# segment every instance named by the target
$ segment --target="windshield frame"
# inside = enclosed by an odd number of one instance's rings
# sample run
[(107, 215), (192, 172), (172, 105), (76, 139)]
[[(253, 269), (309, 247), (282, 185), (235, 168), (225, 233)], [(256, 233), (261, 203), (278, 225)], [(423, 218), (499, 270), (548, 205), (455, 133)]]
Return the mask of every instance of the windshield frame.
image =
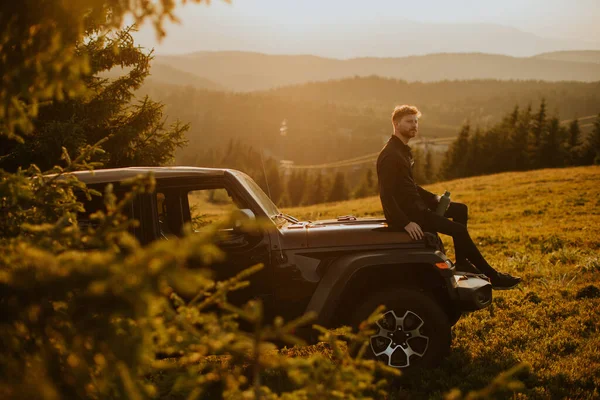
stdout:
[(243, 172), (235, 170), (228, 170), (243, 187), (265, 214), (270, 220), (280, 214), (279, 210), (272, 200), (252, 178)]

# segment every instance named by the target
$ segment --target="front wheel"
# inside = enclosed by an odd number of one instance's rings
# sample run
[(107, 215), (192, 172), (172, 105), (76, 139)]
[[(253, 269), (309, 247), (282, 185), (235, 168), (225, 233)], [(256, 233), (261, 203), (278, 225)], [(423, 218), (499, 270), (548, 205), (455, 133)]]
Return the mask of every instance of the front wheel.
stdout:
[(412, 369), (416, 367), (429, 367), (437, 365), (449, 351), (451, 339), (450, 325), (447, 316), (434, 300), (424, 293), (408, 289), (396, 289), (376, 293), (363, 302), (355, 311), (352, 323), (355, 328), (372, 313), (376, 307), (382, 304), (386, 307), (382, 318), (374, 326), (376, 333), (371, 336), (367, 351), (369, 356), (378, 360), (392, 367), (402, 369)]

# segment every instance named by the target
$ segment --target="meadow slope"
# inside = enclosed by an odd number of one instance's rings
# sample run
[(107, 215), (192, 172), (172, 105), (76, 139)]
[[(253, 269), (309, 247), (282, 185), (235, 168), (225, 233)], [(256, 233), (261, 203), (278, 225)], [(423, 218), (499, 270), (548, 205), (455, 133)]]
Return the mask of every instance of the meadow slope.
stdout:
[[(600, 166), (508, 173), (438, 183), (425, 187), (435, 193), (451, 190), (453, 200), (467, 203), (470, 211), (470, 232), (486, 257), (497, 269), (522, 276), (523, 282), (518, 289), (509, 291), (494, 291), (493, 307), (464, 316), (455, 327), (451, 354), (438, 369), (404, 377), (391, 390), (393, 398), (440, 398), (452, 388), (458, 388), (464, 392), (483, 387), (502, 371), (520, 363), (529, 364), (530, 370), (520, 376), (525, 386), (524, 391), (513, 397), (521, 399), (571, 398), (586, 399), (600, 398)], [(381, 209), (378, 196), (364, 199), (306, 207), (285, 209), (286, 213), (305, 219), (322, 219), (348, 214), (359, 216), (381, 216)], [(450, 238), (443, 236), (449, 254), (453, 257)]]

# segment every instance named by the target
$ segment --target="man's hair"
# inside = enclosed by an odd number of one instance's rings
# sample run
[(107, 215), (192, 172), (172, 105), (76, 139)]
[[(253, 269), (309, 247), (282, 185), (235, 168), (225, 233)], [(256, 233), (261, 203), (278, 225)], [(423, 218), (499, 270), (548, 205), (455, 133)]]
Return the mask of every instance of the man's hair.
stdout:
[(401, 120), (404, 116), (409, 115), (417, 115), (418, 118), (421, 117), (421, 113), (416, 106), (404, 105), (399, 105), (401, 106), (396, 106), (392, 114), (392, 123), (395, 124), (396, 122)]

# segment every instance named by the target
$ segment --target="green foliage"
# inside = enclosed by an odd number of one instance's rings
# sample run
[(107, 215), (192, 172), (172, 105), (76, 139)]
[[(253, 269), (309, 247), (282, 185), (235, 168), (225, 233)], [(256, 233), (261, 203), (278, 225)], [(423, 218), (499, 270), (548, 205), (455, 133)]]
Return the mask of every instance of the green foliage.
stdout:
[[(154, 184), (152, 177), (131, 181), (131, 192), (118, 201), (109, 186), (104, 196), (106, 209), (92, 214), (93, 226), (78, 227), (76, 215), (82, 208), (74, 193), (87, 189), (71, 175), (57, 168), (54, 175), (43, 175), (38, 171), (3, 175), (1, 198), (20, 201), (19, 205), (3, 204), (14, 223), (19, 220), (20, 232), (6, 230), (0, 241), (0, 307), (3, 317), (0, 327), (0, 345), (4, 350), (0, 358), (0, 393), (5, 398), (146, 398), (165, 393), (185, 393), (192, 398), (215, 395), (215, 389), (225, 397), (286, 398), (330, 397), (359, 398), (383, 395), (386, 381), (377, 374), (398, 375), (393, 371), (376, 363), (350, 357), (340, 339), (347, 338), (353, 346), (364, 347), (367, 330), (356, 335), (347, 330), (337, 334), (319, 328), (331, 351), (330, 356), (316, 352), (307, 358), (290, 356), (289, 351), (278, 352), (271, 340), (296, 345), (304, 343), (291, 333), (312, 319), (310, 315), (286, 323), (279, 317), (270, 325), (264, 319), (261, 302), (252, 301), (240, 307), (227, 302), (228, 292), (248, 286), (247, 278), (263, 266), (255, 266), (224, 282), (213, 282), (210, 271), (189, 269), (195, 259), (220, 259), (224, 254), (213, 244), (220, 227), (212, 226), (202, 234), (188, 234), (182, 238), (156, 242), (143, 249), (127, 231), (132, 223), (122, 214), (133, 197), (153, 190)], [(165, 386), (160, 376), (175, 370), (177, 377)], [(274, 374), (286, 382), (283, 389), (267, 379)], [(86, 166), (85, 159), (70, 162), (69, 169), (80, 169)], [(254, 327), (252, 333), (239, 330), (240, 319)], [(178, 355), (177, 361), (159, 360), (159, 354)]]
[(14, 174), (0, 170), (0, 207), (4, 216), (0, 221), (0, 237), (5, 238), (14, 238), (20, 235), (22, 239), (29, 237), (30, 233), (23, 229), (33, 225), (48, 226), (56, 222), (57, 215), (63, 223), (57, 227), (73, 225), (72, 219), (76, 212), (83, 211), (81, 204), (76, 201), (74, 190), (82, 190), (88, 198), (92, 195), (89, 190), (75, 179), (69, 176), (65, 179), (58, 179), (59, 174), (72, 171), (79, 168), (84, 169), (91, 169), (99, 164), (88, 160), (92, 155), (104, 153), (98, 146), (87, 146), (78, 158), (72, 161), (64, 147), (62, 159), (66, 162), (66, 168), (56, 167), (49, 171), (55, 175), (44, 176), (37, 166), (32, 166), (26, 171), (20, 170)]
[[(135, 101), (133, 91), (139, 87), (148, 75), (151, 56), (134, 45), (129, 28), (118, 32), (102, 32), (97, 29), (91, 30), (85, 41), (75, 46), (75, 53), (89, 61), (89, 72), (80, 77), (86, 88), (86, 96), (66, 96), (61, 101), (55, 100), (47, 102), (39, 107), (39, 113), (32, 121), (32, 132), (21, 138), (21, 144), (1, 137), (0, 168), (16, 172), (18, 167), (35, 164), (42, 170), (51, 169), (59, 160), (64, 145), (71, 154), (77, 155), (87, 145), (108, 137), (102, 146), (106, 152), (98, 159), (107, 167), (139, 165), (160, 165), (170, 161), (176, 148), (186, 143), (183, 136), (188, 127), (176, 121), (171, 127), (165, 128), (162, 105), (151, 100), (147, 97), (140, 101)], [(129, 71), (115, 79), (99, 78), (100, 74), (107, 71), (126, 67)]]
[(433, 182), (435, 177), (435, 169), (434, 169), (432, 152), (428, 149), (426, 149), (426, 158), (424, 167), (424, 176), (425, 180), (422, 182), (423, 184)]
[(368, 197), (374, 195), (378, 193), (378, 189), (376, 186), (373, 170), (369, 168), (366, 171), (364, 176), (362, 180), (359, 184), (354, 192), (354, 196), (352, 197), (359, 198)]
[[(76, 201), (75, 191), (84, 191), (88, 196), (94, 195), (72, 176), (63, 176), (64, 170), (48, 177), (33, 169), (30, 177), (23, 173), (2, 175), (2, 199), (17, 200), (6, 204), (11, 225), (19, 221), (20, 232), (4, 228), (0, 243), (1, 252), (0, 265), (1, 307), (4, 318), (0, 327), (0, 340), (4, 349), (0, 362), (2, 372), (0, 391), (9, 397), (52, 398), (69, 397), (99, 397), (122, 391), (127, 385), (126, 378), (142, 372), (142, 364), (152, 347), (152, 333), (147, 324), (154, 303), (163, 301), (161, 295), (168, 285), (178, 287), (177, 282), (186, 281), (196, 287), (205, 280), (200, 274), (180, 270), (183, 258), (165, 257), (159, 245), (144, 251), (126, 229), (132, 224), (121, 214), (134, 195), (153, 190), (152, 178), (133, 182), (131, 194), (118, 202), (109, 188), (105, 196), (106, 211), (91, 215), (97, 227), (79, 228), (75, 211), (82, 211), (82, 204)], [(68, 168), (77, 169), (86, 166), (75, 159)], [(198, 243), (189, 243), (190, 248), (199, 248)], [(146, 390), (137, 383), (137, 390)], [(31, 386), (34, 379), (39, 385)], [(120, 384), (115, 381), (120, 376)]]
[[(93, 67), (93, 60), (86, 54), (77, 52), (77, 46), (85, 42), (84, 37), (97, 33), (102, 34), (113, 29), (120, 29), (126, 16), (132, 17), (134, 24), (151, 19), (159, 36), (164, 36), (163, 23), (165, 19), (175, 19), (174, 12), (175, 0), (161, 0), (156, 2), (113, 0), (82, 0), (75, 3), (56, 0), (45, 1), (42, 7), (37, 0), (25, 0), (16, 2), (3, 2), (0, 11), (0, 52), (3, 56), (0, 60), (0, 135), (19, 138), (21, 134), (32, 130), (31, 118), (36, 116), (42, 102), (53, 99), (61, 100), (68, 96), (85, 94), (86, 90), (83, 78)], [(110, 50), (118, 53), (119, 47), (115, 46)], [(199, 4), (204, 0), (193, 0)]]
[(333, 183), (329, 192), (328, 201), (332, 202), (344, 200), (349, 198), (347, 185), (346, 184), (345, 174), (339, 170), (335, 175)]
[(306, 204), (319, 204), (325, 202), (326, 198), (325, 194), (326, 189), (328, 186), (328, 181), (321, 172), (317, 172), (316, 176), (313, 183), (310, 187), (310, 189), (307, 193), (307, 199)]
[(600, 165), (600, 113), (595, 121), (593, 130), (589, 136), (584, 149), (584, 164), (592, 163), (595, 165)]
[(509, 170), (517, 170), (519, 171), (528, 169), (527, 143), (531, 122), (532, 115), (531, 112), (531, 104), (523, 112), (519, 112), (519, 116), (515, 127), (509, 134), (508, 151), (511, 156), (506, 160)]
[[(474, 168), (470, 166), (482, 166), (487, 162), (483, 156), (483, 148), (484, 144), (482, 138), (482, 134), (481, 129), (477, 128), (474, 135), (468, 142), (466, 155), (464, 158), (465, 166), (464, 164), (463, 169)], [(452, 145), (452, 151), (456, 151), (455, 147)], [(446, 168), (450, 168), (451, 171), (453, 168), (447, 165)]]
[[(332, 169), (310, 173), (305, 170), (285, 169), (280, 167), (278, 162), (273, 158), (264, 156), (260, 151), (240, 140), (230, 140), (226, 150), (212, 149), (196, 154), (193, 158), (183, 157), (181, 163), (204, 167), (231, 168), (241, 170), (251, 176), (271, 198), (275, 203), (281, 206), (293, 206), (317, 204), (332, 200), (330, 198), (338, 171)], [(378, 191), (373, 171), (368, 164), (365, 168), (352, 170), (343, 176), (344, 184), (335, 189), (337, 201), (350, 199), (351, 194), (355, 197), (363, 197), (375, 195)], [(420, 166), (424, 163), (423, 157), (418, 157), (417, 162)], [(422, 182), (424, 178), (419, 177)]]
[(564, 150), (567, 134), (565, 129), (559, 125), (559, 121), (558, 118), (552, 118), (549, 123), (547, 130), (542, 138), (540, 145), (540, 153), (542, 156), (541, 166), (547, 168), (565, 166), (566, 162), (566, 153)]
[(600, 122), (596, 121), (594, 130), (582, 140), (578, 121), (571, 122), (568, 129), (560, 124), (558, 116), (547, 118), (546, 103), (542, 100), (538, 112), (532, 115), (530, 106), (522, 112), (516, 106), (512, 113), (506, 115), (501, 122), (483, 131), (479, 127), (474, 135), (469, 135), (470, 125), (465, 124), (458, 137), (451, 145), (445, 157), (440, 174), (447, 179), (457, 178), (515, 170), (525, 170), (562, 167), (570, 165), (589, 165), (593, 163), (597, 153), (597, 143), (600, 143), (596, 136), (600, 137)]
[[(374, 361), (351, 357), (346, 347), (364, 347), (366, 337), (371, 331), (366, 328), (355, 335), (347, 329), (334, 332), (315, 326), (321, 333), (319, 351), (305, 352), (306, 347), (297, 346), (278, 350), (266, 340), (276, 340), (294, 343), (299, 341), (290, 332), (310, 320), (307, 316), (286, 324), (278, 317), (271, 326), (263, 324), (261, 303), (251, 302), (241, 309), (228, 304), (223, 307), (255, 326), (253, 333), (245, 333), (235, 329), (217, 332), (213, 325), (219, 321), (208, 321), (204, 315), (200, 326), (211, 326), (210, 331), (197, 328), (193, 333), (189, 330), (183, 333), (183, 343), (189, 342), (184, 356), (176, 361), (170, 360), (156, 363), (168, 373), (177, 374), (172, 381), (163, 376), (156, 376), (163, 396), (187, 395), (191, 398), (253, 398), (284, 399), (339, 398), (371, 398), (385, 395), (388, 382), (383, 378), (398, 376), (398, 372)], [(184, 322), (193, 322), (196, 328), (199, 323), (195, 310), (182, 305), (176, 309)], [(226, 356), (209, 356), (226, 352)]]
[(581, 130), (578, 119), (574, 119), (569, 125), (568, 132), (568, 136), (565, 148), (566, 153), (567, 151), (568, 165), (572, 166), (579, 165), (581, 157)]
[(302, 205), (309, 189), (308, 175), (306, 171), (300, 172), (293, 171), (290, 175), (287, 181), (287, 191), (289, 198), (289, 206), (297, 206)]
[(459, 389), (454, 389), (444, 397), (447, 400), (458, 400), (462, 399), (466, 400), (487, 399), (493, 398), (497, 395), (505, 395), (511, 392), (517, 392), (522, 391), (525, 387), (522, 382), (514, 377), (517, 375), (528, 370), (528, 366), (520, 364), (500, 374), (485, 388), (477, 391), (472, 391), (463, 396)]
[(530, 167), (537, 168), (541, 167), (543, 160), (542, 147), (541, 145), (543, 136), (546, 134), (547, 124), (547, 115), (545, 99), (542, 99), (538, 113), (532, 117), (532, 126), (528, 133), (527, 154), (528, 152), (529, 163)]
[(280, 170), (278, 162), (271, 157), (265, 156), (261, 150), (258, 150), (242, 141), (231, 139), (225, 149), (205, 149), (192, 156), (183, 156), (180, 162), (184, 165), (190, 165), (202, 167), (228, 168), (240, 170), (252, 177), (276, 204), (281, 204), (286, 188), (284, 176)]
[(468, 166), (466, 162), (467, 160), (465, 155), (469, 154), (469, 150), (470, 124), (466, 123), (462, 128), (457, 138), (450, 147), (447, 153), (443, 164), (440, 173), (445, 179), (451, 179), (466, 176)]

